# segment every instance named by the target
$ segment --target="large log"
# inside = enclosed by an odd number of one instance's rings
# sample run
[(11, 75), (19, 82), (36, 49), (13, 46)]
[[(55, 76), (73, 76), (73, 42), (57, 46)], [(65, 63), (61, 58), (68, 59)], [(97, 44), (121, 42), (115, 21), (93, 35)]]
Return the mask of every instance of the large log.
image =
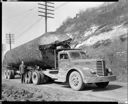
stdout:
[(9, 66), (18, 68), (21, 63), (21, 61), (24, 61), (25, 65), (31, 65), (29, 66), (38, 65), (43, 68), (53, 68), (54, 66), (54, 53), (53, 49), (57, 48), (55, 47), (61, 45), (62, 46), (66, 48), (68, 47), (68, 48), (70, 47), (69, 44), (71, 40), (71, 38), (65, 34), (60, 34), (52, 32), (44, 34), (43, 35), (31, 41), (26, 43), (11, 50), (6, 53), (4, 57), (3, 64), (4, 67), (8, 67)]

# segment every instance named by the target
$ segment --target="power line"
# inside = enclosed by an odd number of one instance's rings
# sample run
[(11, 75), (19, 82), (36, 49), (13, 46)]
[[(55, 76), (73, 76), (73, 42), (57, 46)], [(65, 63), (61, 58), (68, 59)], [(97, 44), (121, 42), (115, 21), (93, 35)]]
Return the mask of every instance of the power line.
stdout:
[[(21, 15), (18, 15), (9, 19), (9, 21), (18, 17), (22, 18), (21, 17), (24, 18), (24, 16), (28, 15), (28, 13), (31, 13), (32, 10), (34, 10), (36, 7), (31, 8), (26, 11), (25, 12), (21, 13)], [(61, 7), (67, 4), (67, 3), (64, 3), (60, 5), (57, 8), (54, 9), (59, 9)], [(47, 15), (48, 18), (54, 18), (55, 17), (49, 16)], [(51, 15), (54, 15), (54, 13), (49, 13), (48, 11), (47, 14), (51, 14)], [(46, 2), (50, 4), (55, 4), (51, 2)], [(38, 11), (38, 12), (41, 12), (45, 14), (45, 12), (42, 11)], [(45, 15), (38, 15), (43, 17), (45, 17)], [(54, 8), (53, 6), (49, 6), (51, 7)], [(45, 8), (42, 8), (42, 9), (45, 9)], [(47, 9), (47, 10), (50, 10), (50, 9)], [(54, 11), (54, 10), (51, 10), (51, 11)], [(45, 6), (45, 4), (43, 4)], [(42, 5), (42, 4), (41, 4)], [(48, 6), (48, 5), (47, 5)], [(41, 8), (41, 7), (40, 7)], [(12, 21), (11, 21), (12, 22)], [(18, 22), (17, 22), (18, 23)], [(19, 31), (19, 30), (18, 31)]]
[(54, 9), (56, 10), (62, 7), (68, 3), (64, 3), (62, 4), (61, 4), (57, 7)]
[(11, 51), (11, 46), (13, 42), (14, 44), (14, 34), (9, 34), (11, 33), (7, 34), (6, 35), (6, 43), (10, 45), (10, 49)]
[[(55, 13), (51, 13), (47, 12), (47, 14), (55, 15), (53, 14)], [(37, 11), (41, 13), (46, 13), (43, 11)]]
[[(20, 27), (16, 29), (16, 28), (15, 28), (15, 31), (14, 31), (16, 34), (19, 34), (20, 31), (28, 25), (28, 23), (27, 24), (20, 25), (21, 27)], [(29, 24), (31, 23), (28, 20)], [(24, 23), (26, 23), (25, 21)], [(17, 22), (18, 23), (18, 22)], [(16, 27), (16, 26), (15, 27)]]
[(23, 33), (20, 33), (18, 38), (24, 35), (21, 35), (28, 31), (40, 21), (42, 20), (40, 19), (39, 19), (37, 20), (31, 25), (26, 29), (25, 30), (25, 31), (21, 32)]
[(47, 3), (51, 4), (55, 4), (52, 2), (47, 2)]
[[(38, 4), (39, 6), (43, 6), (42, 7), (38, 7), (39, 11), (37, 11), (41, 14), (37, 15), (45, 18), (45, 33), (47, 33), (47, 19), (50, 18), (55, 18), (53, 17), (54, 13), (52, 13), (54, 10), (54, 6), (49, 5), (49, 3), (53, 4), (55, 3), (50, 2), (46, 2), (45, 0), (45, 4), (39, 3)], [(42, 11), (43, 10), (45, 11)], [(51, 17), (51, 15), (52, 15), (52, 16)]]
[[(47, 6), (48, 7), (54, 8), (55, 7), (47, 4), (47, 5), (44, 4), (38, 3), (39, 5)], [(48, 3), (48, 2), (47, 2)]]
[(32, 10), (36, 9), (36, 7), (32, 7), (34, 8), (29, 9), (26, 11), (22, 13), (19, 14), (21, 15), (14, 16), (8, 19), (8, 21), (11, 21), (12, 23), (12, 19), (14, 19), (18, 17), (23, 17), (27, 15), (28, 15), (28, 12), (29, 14)]
[[(27, 14), (23, 15), (22, 14), (22, 18), (26, 18), (23, 16), (28, 16), (28, 13), (32, 13), (30, 11), (34, 10), (36, 7), (34, 7), (24, 12), (25, 13)], [(23, 27), (15, 31), (15, 33), (16, 33), (21, 30), (24, 26), (21, 26)], [(19, 22), (20, 22), (22, 21), (17, 22), (16, 20), (16, 22), (19, 26)], [(19, 14), (18, 16), (20, 16)], [(25, 26), (26, 26), (26, 25), (25, 24)]]
[[(39, 19), (36, 21), (31, 25), (24, 31), (22, 33), (21, 32), (19, 36), (21, 37), (22, 35), (23, 34), (31, 29), (34, 25), (38, 23), (41, 19)], [(24, 12), (24, 14), (23, 16), (23, 12), (21, 15), (16, 16), (15, 18), (21, 16), (22, 15), (22, 17), (25, 15), (29, 13), (36, 8), (34, 7)], [(64, 3), (55, 8), (56, 9), (58, 9), (63, 6), (67, 4), (68, 3)], [(55, 7), (45, 4), (43, 4), (43, 6), (47, 6), (53, 8)], [(48, 14), (55, 15), (52, 13), (47, 12), (47, 14)], [(47, 15), (48, 18), (53, 18), (55, 17), (51, 17)], [(39, 16), (45, 17), (45, 15), (41, 15)], [(49, 9), (45, 8), (47, 9), (47, 11), (51, 9)], [(51, 3), (49, 4), (53, 4), (55, 3)], [(42, 11), (42, 13), (46, 13), (44, 12)], [(14, 18), (10, 18), (10, 20), (12, 19)], [(47, 3), (49, 3), (48, 1)], [(53, 9), (52, 11), (54, 11)], [(21, 30), (21, 29), (20, 28), (20, 30)]]

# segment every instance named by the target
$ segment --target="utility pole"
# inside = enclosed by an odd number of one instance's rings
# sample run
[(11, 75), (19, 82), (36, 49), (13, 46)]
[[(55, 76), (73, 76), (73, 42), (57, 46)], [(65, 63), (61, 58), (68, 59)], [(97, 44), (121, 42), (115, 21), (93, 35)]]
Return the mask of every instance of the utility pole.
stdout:
[[(46, 19), (50, 18), (54, 18), (53, 15), (54, 15), (53, 10), (54, 12), (54, 6), (51, 6), (55, 3), (50, 2), (46, 2), (46, 0), (44, 4), (40, 3), (38, 3), (39, 6), (43, 6), (42, 7), (38, 7), (39, 11), (37, 12), (42, 13), (37, 16), (45, 17), (45, 33), (47, 33), (47, 26), (48, 20)], [(43, 12), (43, 10), (44, 10), (44, 11)], [(51, 17), (51, 15), (52, 15), (52, 16)]]
[(9, 34), (9, 39), (10, 49), (11, 51), (11, 34)]
[(45, 32), (47, 32), (47, 2), (45, 2)]
[(6, 35), (6, 43), (10, 45), (10, 51), (12, 49), (11, 45), (12, 45), (13, 42), (14, 44), (14, 34), (9, 34), (11, 33), (7, 34)]

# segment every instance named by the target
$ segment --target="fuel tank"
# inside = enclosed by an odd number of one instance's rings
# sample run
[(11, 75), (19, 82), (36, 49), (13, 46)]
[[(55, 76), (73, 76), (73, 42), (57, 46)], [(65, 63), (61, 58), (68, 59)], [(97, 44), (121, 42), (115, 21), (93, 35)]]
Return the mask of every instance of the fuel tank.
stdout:
[(67, 35), (65, 34), (61, 34), (53, 32), (49, 32), (49, 33), (44, 34), (37, 38), (24, 44), (13, 49), (9, 51), (8, 50), (4, 57), (3, 62), (3, 66), (6, 67), (14, 67), (18, 68), (21, 63), (21, 61), (24, 61), (25, 65), (31, 66), (38, 65), (43, 68), (53, 68), (55, 64), (54, 55), (54, 48), (55, 50), (57, 46), (60, 46), (64, 48), (70, 48), (70, 43), (72, 39)]

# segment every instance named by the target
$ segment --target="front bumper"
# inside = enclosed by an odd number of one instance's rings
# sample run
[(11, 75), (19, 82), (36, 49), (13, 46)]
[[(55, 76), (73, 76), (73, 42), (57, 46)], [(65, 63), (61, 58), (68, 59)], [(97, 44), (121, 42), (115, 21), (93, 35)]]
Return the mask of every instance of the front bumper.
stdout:
[(94, 83), (103, 82), (107, 82), (116, 80), (116, 76), (114, 75), (110, 75), (112, 76), (101, 76), (91, 77), (87, 77), (83, 80), (85, 84), (86, 83)]

